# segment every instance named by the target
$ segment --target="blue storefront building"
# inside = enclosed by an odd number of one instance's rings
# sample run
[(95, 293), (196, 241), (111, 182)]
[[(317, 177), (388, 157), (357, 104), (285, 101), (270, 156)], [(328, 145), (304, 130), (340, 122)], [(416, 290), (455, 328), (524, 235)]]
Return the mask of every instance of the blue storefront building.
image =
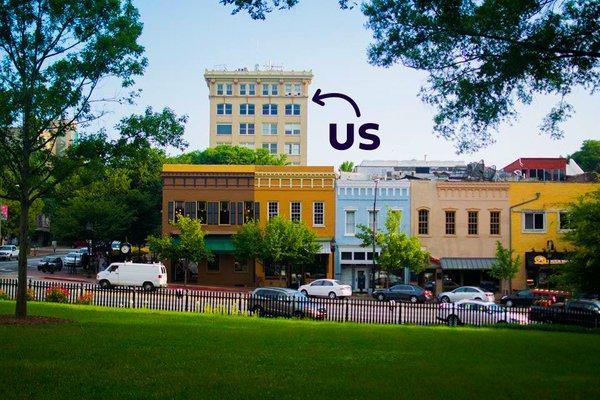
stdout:
[[(336, 245), (335, 275), (337, 279), (344, 283), (351, 285), (354, 291), (367, 291), (371, 284), (373, 263), (373, 249), (361, 247), (361, 241), (355, 235), (359, 232), (358, 225), (373, 226), (373, 219), (375, 218), (377, 230), (385, 229), (385, 220), (388, 209), (398, 210), (402, 212), (401, 230), (410, 235), (410, 185), (408, 180), (382, 179), (359, 173), (342, 173), (336, 184), (336, 233), (335, 237)], [(375, 272), (375, 282), (378, 286), (382, 284), (385, 278), (381, 273)], [(388, 277), (392, 283), (399, 277)], [(376, 205), (374, 210), (375, 196)]]

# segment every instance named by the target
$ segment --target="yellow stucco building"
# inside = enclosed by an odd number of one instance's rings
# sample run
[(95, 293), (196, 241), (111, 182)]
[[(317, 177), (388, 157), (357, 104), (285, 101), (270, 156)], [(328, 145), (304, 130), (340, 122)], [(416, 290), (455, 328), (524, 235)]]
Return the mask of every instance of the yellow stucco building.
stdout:
[[(264, 226), (270, 218), (278, 215), (284, 218), (305, 223), (308, 228), (314, 231), (319, 241), (321, 248), (314, 265), (303, 266), (304, 271), (299, 271), (305, 278), (310, 279), (327, 277), (332, 279), (334, 275), (334, 257), (332, 249), (335, 232), (335, 180), (336, 176), (333, 167), (305, 166), (256, 166), (254, 178), (254, 195), (255, 201), (261, 204), (259, 223)], [(256, 273), (258, 280), (268, 286), (272, 285), (283, 286), (285, 282), (279, 268), (273, 265), (264, 265), (257, 264)]]
[(566, 254), (571, 248), (564, 238), (564, 234), (569, 228), (567, 213), (570, 204), (584, 194), (600, 189), (600, 185), (591, 183), (535, 182), (510, 182), (509, 197), (510, 248), (515, 256), (519, 256), (521, 260), (521, 267), (512, 283), (513, 289), (520, 289), (528, 287), (545, 287), (549, 285), (548, 277), (566, 262)]

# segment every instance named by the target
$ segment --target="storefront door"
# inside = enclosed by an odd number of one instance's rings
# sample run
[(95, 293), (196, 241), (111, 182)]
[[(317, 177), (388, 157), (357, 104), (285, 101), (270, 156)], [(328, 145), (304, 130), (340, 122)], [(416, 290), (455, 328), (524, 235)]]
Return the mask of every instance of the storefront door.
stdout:
[(369, 287), (369, 276), (368, 269), (364, 268), (357, 268), (356, 270), (355, 281), (353, 286), (355, 291), (363, 292), (367, 290)]

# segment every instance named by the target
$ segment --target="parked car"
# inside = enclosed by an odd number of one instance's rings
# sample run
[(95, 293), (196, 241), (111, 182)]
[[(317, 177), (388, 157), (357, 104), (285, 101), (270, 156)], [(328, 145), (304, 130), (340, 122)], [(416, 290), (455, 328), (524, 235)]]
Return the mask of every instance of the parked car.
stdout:
[(108, 288), (112, 286), (141, 286), (145, 291), (153, 290), (158, 287), (167, 287), (167, 274), (166, 267), (160, 263), (147, 264), (141, 263), (121, 262), (111, 264), (105, 270), (98, 273), (97, 278), (98, 284), (103, 288)]
[(447, 291), (443, 292), (438, 295), (438, 300), (443, 303), (456, 302), (460, 300), (474, 300), (487, 301), (494, 302), (494, 293), (485, 291), (480, 288), (472, 286), (464, 286), (458, 288), (451, 291)]
[(549, 307), (539, 306), (532, 306), (529, 311), (529, 319), (532, 321), (572, 325), (577, 325), (592, 328), (596, 328), (600, 327), (600, 300), (588, 300), (580, 299), (578, 300), (572, 300), (566, 303), (556, 303)]
[(409, 301), (412, 303), (424, 303), (433, 299), (433, 296), (431, 292), (415, 285), (403, 284), (398, 284), (386, 289), (379, 289), (374, 291), (372, 295), (376, 299), (380, 301), (391, 300)]
[(12, 245), (2, 245), (4, 246), (0, 246), (0, 260), (5, 260), (10, 261), (14, 258), (18, 258), (19, 250), (18, 246)]
[(75, 251), (73, 252), (69, 252), (64, 258), (64, 265), (66, 268), (81, 267), (82, 265), (82, 253)]
[(351, 286), (332, 279), (318, 279), (308, 284), (300, 286), (298, 290), (306, 296), (327, 297), (334, 299), (340, 297), (348, 297), (352, 295), (352, 290)]
[(312, 302), (305, 294), (297, 290), (282, 288), (257, 288), (252, 292), (248, 301), (248, 309), (252, 312), (260, 316), (273, 316), (296, 317), (300, 318), (307, 317), (315, 319), (324, 319), (326, 315), (326, 309), (318, 306)]
[(543, 305), (548, 306), (557, 302), (562, 302), (569, 297), (569, 293), (567, 292), (542, 289), (527, 289), (525, 290), (521, 290), (508, 295), (503, 296), (500, 300), (500, 304), (505, 305), (508, 307), (529, 307), (540, 302)]
[(39, 262), (37, 267), (38, 271), (45, 272), (53, 273), (57, 271), (61, 271), (63, 267), (63, 262), (61, 258), (56, 256), (45, 256)]
[(527, 314), (508, 310), (492, 302), (475, 300), (460, 300), (453, 304), (447, 303), (440, 304), (437, 315), (437, 319), (445, 322), (449, 325), (454, 326), (466, 324), (480, 325), (484, 325), (502, 323), (509, 323), (524, 324), (528, 323)]

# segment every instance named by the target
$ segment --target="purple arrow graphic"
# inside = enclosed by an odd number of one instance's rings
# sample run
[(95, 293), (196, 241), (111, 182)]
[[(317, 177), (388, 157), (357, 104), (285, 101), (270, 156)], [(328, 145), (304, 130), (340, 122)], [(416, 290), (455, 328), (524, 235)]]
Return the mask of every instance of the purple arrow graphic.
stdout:
[(331, 93), (321, 94), (321, 89), (317, 89), (312, 98), (312, 101), (321, 106), (323, 106), (326, 104), (321, 100), (328, 98), (341, 98), (345, 100), (351, 104), (354, 110), (357, 117), (361, 116), (360, 110), (358, 106), (354, 100), (348, 96), (344, 94), (340, 93)]

